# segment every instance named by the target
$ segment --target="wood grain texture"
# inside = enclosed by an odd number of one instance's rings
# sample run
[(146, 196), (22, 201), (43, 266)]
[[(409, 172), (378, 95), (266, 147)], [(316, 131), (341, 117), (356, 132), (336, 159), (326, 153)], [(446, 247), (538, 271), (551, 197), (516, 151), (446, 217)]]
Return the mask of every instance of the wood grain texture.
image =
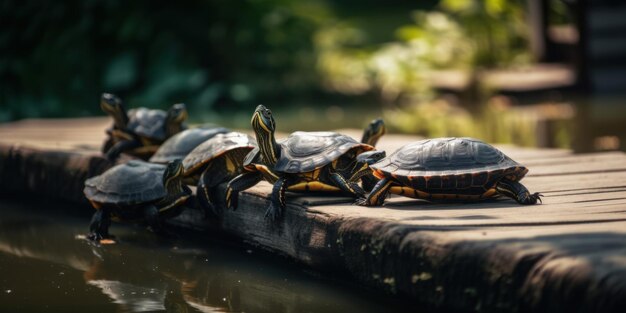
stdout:
[[(262, 183), (241, 194), (238, 211), (222, 210), (220, 219), (206, 220), (199, 210), (189, 209), (169, 223), (186, 229), (226, 233), (273, 252), (287, 256), (320, 270), (333, 269), (346, 272), (357, 281), (369, 287), (400, 296), (429, 307), (468, 311), (601, 312), (621, 312), (626, 304), (626, 155), (617, 152), (597, 154), (575, 155), (566, 150), (535, 149), (501, 146), (506, 154), (530, 168), (529, 175), (522, 181), (531, 191), (545, 194), (543, 205), (520, 206), (508, 199), (497, 199), (476, 203), (430, 202), (393, 196), (383, 207), (367, 208), (350, 205), (352, 199), (335, 195), (287, 193), (288, 204), (284, 218), (275, 223), (264, 220), (263, 214), (269, 202), (270, 184)], [(0, 127), (0, 186), (18, 191), (39, 192), (51, 196), (82, 203), (82, 182), (110, 166), (94, 149), (102, 139), (104, 121), (66, 121), (25, 122)], [(392, 151), (417, 137), (390, 135), (380, 141), (380, 148)], [(57, 128), (63, 129), (61, 139), (41, 133), (51, 133)], [(358, 138), (361, 132), (348, 129), (347, 133)]]

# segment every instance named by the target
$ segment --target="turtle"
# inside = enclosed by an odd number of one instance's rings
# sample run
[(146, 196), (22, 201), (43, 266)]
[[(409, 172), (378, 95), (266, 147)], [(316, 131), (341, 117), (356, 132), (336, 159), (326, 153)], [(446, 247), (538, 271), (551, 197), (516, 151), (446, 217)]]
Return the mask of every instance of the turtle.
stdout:
[(246, 156), (250, 151), (257, 147), (256, 140), (249, 135), (238, 132), (228, 132), (226, 133), (218, 134), (207, 140), (192, 150), (182, 161), (185, 171), (184, 175), (186, 178), (185, 182), (189, 184), (197, 184), (197, 194), (200, 205), (204, 208), (207, 215), (210, 213), (217, 215), (216, 203), (217, 195), (217, 186), (223, 182), (227, 182), (241, 173), (243, 169), (243, 163)]
[[(386, 132), (386, 127), (383, 118), (378, 118), (373, 120), (372, 120), (364, 130), (361, 141), (363, 143), (365, 143), (375, 147), (378, 141)], [(372, 190), (378, 180), (373, 176), (371, 172), (368, 172), (368, 174), (362, 176), (362, 185), (364, 190), (368, 192)]]
[[(260, 104), (254, 112), (251, 122), (259, 147), (248, 154), (244, 162), (245, 172), (236, 177), (229, 182), (226, 193), (226, 203), (228, 208), (235, 209), (237, 205), (238, 193), (253, 186), (263, 179), (273, 184), (270, 205), (267, 210), (265, 216), (274, 220), (280, 217), (286, 205), (285, 198), (285, 191), (340, 191), (355, 197), (363, 197), (365, 192), (356, 182), (370, 171), (367, 165), (385, 157), (384, 151), (375, 151), (373, 146), (359, 142), (351, 137), (334, 132), (308, 132), (298, 131), (293, 133), (286, 139), (276, 142), (274, 135), (275, 129), (275, 121), (270, 110)], [(358, 157), (361, 153), (374, 151), (363, 156)]]
[(102, 147), (102, 151), (110, 161), (117, 159), (122, 152), (146, 159), (150, 157), (158, 148), (160, 144), (170, 137), (185, 129), (184, 122), (188, 116), (185, 104), (182, 103), (174, 104), (167, 112), (162, 110), (142, 108), (133, 109), (127, 112), (120, 98), (110, 93), (103, 93), (100, 102), (101, 109), (112, 117), (114, 121), (112, 127), (106, 131), (109, 136)]
[(226, 128), (213, 126), (208, 126), (204, 127), (200, 127), (187, 129), (177, 134), (166, 140), (149, 160), (150, 162), (157, 163), (167, 163), (176, 159), (183, 159), (196, 147), (207, 140), (218, 134), (230, 132), (230, 130)]
[(89, 238), (95, 241), (112, 238), (108, 231), (112, 219), (118, 221), (136, 221), (145, 220), (154, 231), (160, 231), (162, 219), (176, 216), (180, 213), (184, 204), (191, 195), (191, 189), (182, 183), (183, 167), (181, 160), (172, 161), (166, 165), (149, 163), (141, 160), (132, 160), (126, 163), (114, 166), (100, 175), (85, 180), (84, 194), (89, 201), (96, 210), (91, 220)]
[(381, 206), (389, 193), (422, 199), (449, 199), (467, 201), (485, 199), (500, 195), (509, 197), (521, 204), (534, 204), (541, 201), (541, 193), (531, 193), (519, 182), (529, 170), (510, 158), (502, 152), (489, 144), (473, 138), (437, 138), (413, 142), (402, 147), (389, 156), (370, 166), (375, 176), (380, 179), (366, 199), (358, 199), (357, 204), (367, 206)]

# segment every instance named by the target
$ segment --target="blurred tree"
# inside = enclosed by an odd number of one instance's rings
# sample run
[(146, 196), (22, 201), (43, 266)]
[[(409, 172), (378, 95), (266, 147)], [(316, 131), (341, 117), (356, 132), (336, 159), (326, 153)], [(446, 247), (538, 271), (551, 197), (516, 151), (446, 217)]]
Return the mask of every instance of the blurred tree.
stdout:
[(529, 61), (528, 44), (528, 29), (525, 14), (525, 0), (441, 0), (440, 7), (443, 11), (448, 13), (462, 25), (466, 34), (473, 40), (476, 47), (474, 65), (492, 67), (498, 65), (508, 65), (512, 63), (521, 63)]
[(97, 99), (102, 90), (118, 93), (133, 106), (163, 107), (177, 101), (190, 102), (191, 106), (204, 111), (214, 110), (219, 106), (243, 106), (252, 101), (303, 93), (316, 88), (316, 76), (313, 65), (312, 33), (323, 19), (325, 7), (320, 5), (284, 0), (187, 1), (183, 3), (168, 1), (76, 0), (60, 1), (40, 0), (8, 1), (0, 2), (0, 120), (42, 116), (72, 116), (98, 113)]

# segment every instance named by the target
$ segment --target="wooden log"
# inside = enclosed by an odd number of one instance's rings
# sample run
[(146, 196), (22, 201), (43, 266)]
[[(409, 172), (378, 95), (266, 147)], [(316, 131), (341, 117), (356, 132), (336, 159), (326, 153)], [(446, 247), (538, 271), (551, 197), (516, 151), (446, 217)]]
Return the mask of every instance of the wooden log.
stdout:
[(5, 191), (31, 192), (36, 197), (45, 196), (84, 204), (88, 203), (82, 192), (85, 179), (103, 172), (112, 165), (108, 160), (96, 155), (88, 155), (74, 152), (56, 151), (45, 151), (14, 145), (2, 145), (0, 147), (0, 187)]

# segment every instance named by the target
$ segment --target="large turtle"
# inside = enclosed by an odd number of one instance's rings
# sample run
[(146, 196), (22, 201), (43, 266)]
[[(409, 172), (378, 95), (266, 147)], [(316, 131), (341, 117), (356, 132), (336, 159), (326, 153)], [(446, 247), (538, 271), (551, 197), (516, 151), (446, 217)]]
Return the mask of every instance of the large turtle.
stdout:
[(112, 117), (114, 121), (113, 126), (106, 131), (109, 137), (105, 142), (103, 146), (102, 151), (109, 160), (115, 160), (122, 152), (146, 159), (152, 155), (165, 140), (181, 131), (185, 128), (184, 122), (188, 116), (185, 105), (181, 103), (175, 104), (167, 111), (142, 108), (133, 109), (127, 112), (120, 98), (108, 93), (103, 93), (100, 102), (101, 109)]
[[(364, 196), (365, 192), (357, 183), (360, 178), (371, 173), (367, 165), (384, 157), (384, 151), (375, 151), (373, 146), (359, 142), (348, 136), (333, 132), (295, 132), (286, 139), (277, 143), (274, 136), (275, 128), (275, 122), (270, 110), (259, 104), (254, 113), (251, 121), (259, 147), (248, 154), (244, 163), (246, 171), (229, 182), (226, 194), (227, 206), (233, 209), (237, 207), (238, 192), (246, 189), (256, 184), (264, 178), (274, 185), (271, 197), (271, 203), (265, 215), (273, 219), (278, 218), (286, 205), (285, 198), (285, 191), (340, 191), (358, 198)], [(368, 150), (372, 152), (359, 156)]]
[(196, 147), (207, 140), (218, 134), (230, 132), (227, 128), (211, 126), (204, 127), (199, 127), (185, 130), (173, 136), (165, 141), (148, 161), (156, 163), (166, 163), (178, 159), (183, 159)]
[(243, 163), (246, 156), (250, 151), (257, 147), (255, 139), (246, 134), (235, 132), (227, 132), (229, 133), (218, 134), (207, 140), (195, 148), (184, 158), (183, 163), (185, 171), (186, 182), (192, 184), (197, 184), (197, 189), (198, 201), (205, 209), (208, 214), (211, 210), (214, 214), (217, 214), (216, 206), (215, 202), (216, 198), (217, 186), (221, 183), (228, 181), (240, 174), (243, 170)]
[(370, 166), (375, 176), (380, 179), (367, 198), (358, 200), (358, 204), (370, 206), (381, 206), (389, 193), (415, 198), (426, 199), (444, 199), (479, 200), (501, 195), (509, 197), (521, 204), (536, 204), (542, 195), (538, 193), (531, 194), (519, 181), (524, 177), (528, 169), (511, 159), (498, 149), (477, 139), (467, 138), (440, 138), (418, 141), (405, 145), (389, 156)]
[(132, 160), (125, 164), (116, 165), (102, 174), (85, 180), (84, 194), (96, 210), (91, 221), (89, 238), (97, 241), (111, 237), (108, 231), (111, 219), (122, 221), (144, 220), (156, 231), (160, 231), (161, 219), (176, 216), (181, 210), (182, 206), (191, 195), (191, 190), (182, 183), (183, 167), (180, 160), (173, 161), (166, 165), (148, 163), (143, 161)]

